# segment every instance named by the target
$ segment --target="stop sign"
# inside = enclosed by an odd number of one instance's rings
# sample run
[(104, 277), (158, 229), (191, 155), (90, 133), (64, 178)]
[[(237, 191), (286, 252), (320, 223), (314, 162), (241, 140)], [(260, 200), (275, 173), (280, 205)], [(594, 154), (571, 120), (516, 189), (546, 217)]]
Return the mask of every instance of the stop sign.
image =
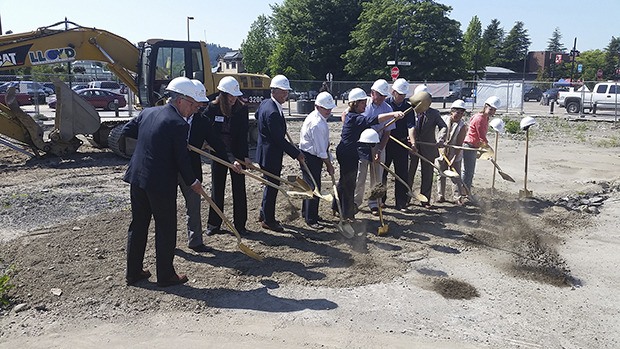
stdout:
[(397, 79), (399, 75), (399, 68), (396, 66), (391, 69), (391, 76), (393, 79)]

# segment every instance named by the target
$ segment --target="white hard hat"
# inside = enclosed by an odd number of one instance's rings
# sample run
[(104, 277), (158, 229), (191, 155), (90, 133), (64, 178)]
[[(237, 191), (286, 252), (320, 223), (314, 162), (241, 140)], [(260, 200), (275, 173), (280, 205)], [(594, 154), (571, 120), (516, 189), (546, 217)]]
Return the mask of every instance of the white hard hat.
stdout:
[(496, 131), (500, 133), (504, 133), (505, 129), (505, 122), (500, 118), (496, 117), (489, 122), (489, 126), (490, 126)]
[(289, 80), (283, 75), (275, 75), (271, 81), (270, 88), (277, 88), (283, 90), (293, 90), (290, 86)]
[(230, 94), (234, 96), (240, 96), (243, 94), (240, 90), (239, 84), (235, 78), (231, 76), (226, 76), (220, 80), (217, 89), (220, 91)]
[(350, 102), (353, 101), (363, 100), (367, 98), (367, 95), (365, 91), (360, 88), (354, 88), (349, 92), (348, 99)]
[(417, 86), (416, 87), (414, 91), (414, 95), (418, 93), (419, 92), (429, 92), (427, 86), (423, 84)]
[(463, 100), (459, 99), (457, 99), (452, 103), (451, 108), (464, 109), (464, 110), (467, 109)]
[(318, 94), (315, 101), (315, 105), (317, 105), (327, 109), (332, 109), (336, 107), (335, 101), (334, 100), (331, 94), (325, 91)]
[(534, 118), (530, 116), (527, 116), (523, 118), (522, 119), (520, 122), (520, 127), (522, 130), (526, 130), (531, 126), (532, 126), (536, 124), (536, 120)]
[(386, 80), (382, 79), (377, 79), (373, 84), (371, 88), (371, 90), (373, 90), (384, 96), (388, 96), (389, 94), (389, 86)]
[(209, 101), (206, 95), (206, 90), (203, 84), (196, 80), (197, 84), (193, 81), (186, 77), (177, 77), (169, 82), (166, 88), (167, 91), (171, 91), (191, 98), (198, 102), (207, 102)]
[(485, 103), (495, 109), (497, 109), (501, 106), (501, 102), (499, 98), (495, 96), (492, 96), (486, 99)]
[(380, 138), (378, 133), (374, 129), (370, 128), (364, 130), (361, 134), (359, 139), (358, 142), (375, 144), (380, 142)]
[(404, 95), (408, 94), (409, 90), (409, 84), (404, 78), (400, 78), (396, 80), (395, 80), (392, 86), (392, 89), (398, 93)]

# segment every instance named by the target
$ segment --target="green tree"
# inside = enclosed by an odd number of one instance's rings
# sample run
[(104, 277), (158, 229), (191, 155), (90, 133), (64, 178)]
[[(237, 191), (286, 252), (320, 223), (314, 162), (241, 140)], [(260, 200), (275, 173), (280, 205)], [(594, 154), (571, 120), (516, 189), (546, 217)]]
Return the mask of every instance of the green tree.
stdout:
[(314, 78), (309, 69), (309, 63), (308, 56), (302, 52), (302, 48), (300, 46), (300, 42), (290, 35), (284, 34), (279, 37), (275, 45), (274, 50), (269, 59), (269, 69), (272, 75), (283, 74), (292, 80), (313, 79)]
[(489, 25), (485, 29), (482, 36), (482, 41), (483, 43), (481, 51), (482, 60), (481, 64), (483, 67), (487, 65), (495, 66), (499, 65), (499, 60), (501, 48), (503, 43), (505, 34), (504, 29), (500, 27), (500, 23), (497, 19), (493, 19)]
[(585, 51), (580, 53), (580, 56), (576, 58), (576, 64), (582, 64), (583, 68), (582, 73), (576, 75), (576, 79), (581, 79), (584, 81), (597, 81), (597, 76), (596, 76), (598, 69), (602, 69), (605, 65), (605, 52), (601, 50), (597, 49), (595, 50), (591, 50)]
[(240, 50), (243, 54), (243, 63), (247, 71), (253, 73), (268, 73), (269, 65), (269, 58), (274, 50), (275, 38), (270, 18), (264, 15), (260, 15), (251, 25), (250, 29), (246, 38), (241, 44)]
[(306, 57), (307, 69), (294, 66), (283, 57), (274, 58), (273, 62), (281, 62), (276, 66), (282, 73), (288, 65), (300, 74), (299, 79), (307, 79), (323, 77), (330, 71), (336, 80), (346, 78), (344, 71), (345, 60), (342, 56), (351, 47), (349, 36), (356, 24), (361, 10), (361, 0), (326, 0), (322, 1), (306, 0), (286, 0), (280, 5), (274, 5), (272, 21), (279, 46), (285, 41), (298, 47)]
[(557, 26), (548, 41), (548, 44), (546, 50), (549, 51), (556, 53), (563, 53), (567, 50), (566, 49), (562, 43), (561, 44), (562, 36), (558, 27)]
[(620, 69), (620, 37), (612, 37), (608, 45), (605, 49), (605, 62), (603, 70), (603, 79), (620, 79), (620, 74), (618, 74), (618, 69)]
[(500, 66), (510, 69), (516, 72), (520, 72), (523, 68), (523, 64), (530, 44), (530, 40), (527, 31), (524, 27), (524, 23), (520, 21), (517, 21), (504, 40), (500, 53)]
[[(389, 68), (386, 64), (386, 60), (394, 60), (395, 45), (400, 45), (398, 61), (411, 61), (411, 66), (401, 67), (401, 76), (411, 80), (453, 80), (466, 72), (462, 58), (462, 33), (458, 22), (447, 17), (451, 7), (430, 1), (396, 0), (373, 0), (362, 3), (363, 8), (359, 22), (351, 34), (352, 48), (345, 53), (346, 64), (345, 68), (354, 78), (369, 80), (389, 77)], [(397, 18), (401, 18), (400, 40), (389, 40), (397, 32)]]
[(476, 15), (471, 20), (465, 33), (463, 39), (463, 58), (467, 69), (477, 71), (484, 70), (484, 65), (481, 65), (482, 61), (481, 59), (482, 37), (482, 24)]

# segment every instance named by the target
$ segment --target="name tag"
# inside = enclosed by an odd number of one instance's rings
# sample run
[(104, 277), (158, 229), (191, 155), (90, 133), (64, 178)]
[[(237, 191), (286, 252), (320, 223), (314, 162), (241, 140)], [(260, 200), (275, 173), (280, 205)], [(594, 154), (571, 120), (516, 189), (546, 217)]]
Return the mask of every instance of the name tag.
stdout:
[(223, 116), (216, 116), (215, 118), (215, 122), (220, 122), (220, 123), (225, 121), (225, 117)]

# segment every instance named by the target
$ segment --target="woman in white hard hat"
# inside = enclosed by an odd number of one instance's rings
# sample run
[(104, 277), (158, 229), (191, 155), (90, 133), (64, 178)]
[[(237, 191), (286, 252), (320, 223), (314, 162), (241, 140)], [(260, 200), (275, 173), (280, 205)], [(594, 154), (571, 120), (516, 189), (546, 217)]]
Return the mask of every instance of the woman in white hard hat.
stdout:
[[(204, 114), (209, 119), (209, 133), (207, 141), (214, 150), (214, 155), (234, 165), (235, 171), (230, 171), (233, 199), (233, 210), (234, 226), (241, 235), (247, 231), (245, 227), (247, 220), (247, 203), (245, 185), (245, 176), (239, 172), (244, 168), (240, 160), (246, 163), (252, 163), (248, 156), (248, 107), (239, 97), (243, 95), (235, 78), (228, 76), (221, 79), (217, 87), (220, 92), (216, 99), (209, 105)], [(220, 209), (224, 211), (224, 195), (226, 183), (226, 178), (229, 168), (216, 162), (211, 163), (211, 197)], [(207, 235), (219, 234), (222, 221), (221, 217), (210, 207), (208, 220)]]
[[(464, 101), (459, 99), (452, 103), (449, 115), (442, 116), (443, 119), (447, 126), (447, 130), (446, 145), (462, 146), (467, 133), (467, 127), (462, 119), (466, 109)], [(447, 170), (451, 167), (460, 174), (461, 170), (463, 154), (462, 150), (449, 147), (443, 147), (438, 152), (445, 154), (445, 158), (441, 155), (437, 158), (441, 172)], [(454, 189), (454, 199), (457, 204), (462, 205), (464, 198), (464, 192), (462, 186), (462, 182), (460, 178), (452, 178)], [(445, 202), (446, 177), (438, 176), (438, 202)], [(447, 160), (451, 162), (449, 166)]]
[[(355, 213), (354, 195), (355, 191), (359, 157), (358, 150), (358, 141), (363, 131), (369, 127), (376, 124), (387, 121), (393, 118), (400, 119), (405, 115), (401, 112), (397, 112), (385, 113), (377, 115), (363, 115), (368, 99), (365, 91), (360, 88), (353, 88), (349, 94), (349, 110), (344, 119), (341, 135), (341, 140), (336, 149), (337, 160), (340, 166), (340, 177), (338, 183), (338, 192), (342, 207), (343, 218), (348, 219), (354, 219)], [(334, 213), (338, 211), (335, 200), (332, 206)]]
[[(334, 170), (329, 153), (330, 136), (329, 135), (329, 127), (326, 121), (330, 117), (332, 109), (336, 107), (335, 101), (329, 92), (324, 91), (318, 94), (315, 101), (315, 109), (305, 119), (301, 127), (299, 148), (304, 155), (306, 163), (310, 173), (308, 173), (302, 168), (304, 179), (307, 183), (313, 183), (312, 176), (318, 187), (317, 190), (321, 191), (321, 171), (324, 163), (330, 176), (334, 174)], [(315, 197), (303, 200), (302, 207), (302, 214), (307, 225), (311, 228), (319, 230), (323, 228), (319, 223), (321, 219), (318, 214), (319, 206), (319, 198)]]
[[(494, 115), (496, 111), (500, 106), (501, 102), (499, 98), (495, 96), (491, 96), (486, 100), (482, 111), (476, 114), (470, 119), (467, 134), (465, 138), (463, 146), (470, 148), (479, 148), (488, 146), (487, 134), (489, 125), (489, 121)], [(477, 152), (473, 151), (465, 151), (463, 155), (463, 182), (470, 194), (475, 170), (477, 156)]]

